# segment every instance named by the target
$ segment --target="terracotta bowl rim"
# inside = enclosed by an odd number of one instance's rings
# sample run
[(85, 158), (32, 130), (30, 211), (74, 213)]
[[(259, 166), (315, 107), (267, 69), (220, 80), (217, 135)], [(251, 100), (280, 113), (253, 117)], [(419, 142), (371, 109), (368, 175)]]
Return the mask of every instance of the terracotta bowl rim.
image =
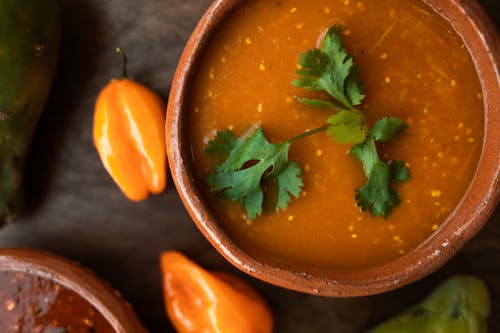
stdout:
[(147, 333), (147, 331), (142, 325), (129, 303), (115, 290), (107, 283), (98, 277), (90, 270), (73, 261), (45, 251), (25, 248), (4, 248), (0, 250), (0, 271), (7, 272), (7, 271), (20, 272), (33, 275), (53, 281), (71, 290), (82, 297), (89, 303), (94, 306), (109, 323), (117, 333)]
[(383, 265), (371, 268), (333, 271), (280, 264), (267, 259), (253, 257), (236, 245), (218, 223), (216, 218), (204, 200), (197, 186), (196, 178), (190, 168), (190, 153), (188, 144), (184, 142), (183, 113), (184, 103), (188, 98), (189, 83), (195, 72), (197, 64), (213, 34), (234, 8), (245, 0), (216, 0), (209, 8), (193, 32), (180, 59), (173, 81), (169, 99), (166, 124), (168, 158), (173, 179), (184, 205), (198, 228), (213, 246), (232, 264), (247, 274), (272, 284), (292, 290), (318, 295), (336, 297), (364, 296), (388, 291), (411, 283), (437, 270), (461, 249), (484, 225), (495, 209), (500, 197), (500, 105), (500, 39), (496, 28), (476, 1), (464, 0), (423, 0), (448, 20), (464, 41), (474, 61), (483, 88), (485, 120), (485, 130), (482, 154), (474, 177), (462, 200), (438, 230), (419, 246), (405, 255)]

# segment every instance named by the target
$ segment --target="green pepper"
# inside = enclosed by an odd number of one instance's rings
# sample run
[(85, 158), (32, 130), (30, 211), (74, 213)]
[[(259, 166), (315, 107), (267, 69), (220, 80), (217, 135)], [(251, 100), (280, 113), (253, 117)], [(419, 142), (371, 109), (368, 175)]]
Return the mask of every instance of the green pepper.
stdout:
[(59, 52), (60, 36), (60, 8), (57, 0), (0, 0), (0, 226), (16, 218), (20, 213), (23, 207), (23, 170), (30, 143), (41, 112), (45, 106), (56, 71), (56, 65)]
[(478, 278), (467, 276), (456, 276), (446, 281), (439, 286), (425, 299), (420, 303), (416, 305), (397, 316), (379, 325), (367, 333), (487, 333), (487, 320), (490, 314), (490, 301), (487, 288), (483, 282)]

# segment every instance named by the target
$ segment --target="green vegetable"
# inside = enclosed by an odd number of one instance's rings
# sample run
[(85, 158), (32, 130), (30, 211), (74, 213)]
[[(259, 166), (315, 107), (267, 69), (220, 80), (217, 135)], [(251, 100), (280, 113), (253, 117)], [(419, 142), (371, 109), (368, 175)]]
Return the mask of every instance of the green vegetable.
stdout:
[(487, 333), (487, 320), (490, 314), (490, 302), (488, 292), (483, 282), (476, 278), (468, 276), (457, 276), (446, 281), (433, 291), (425, 300), (386, 322), (369, 331), (368, 333)]
[(300, 88), (323, 91), (333, 98), (335, 102), (298, 98), (301, 102), (311, 106), (331, 108), (339, 111), (327, 120), (330, 125), (327, 132), (336, 142), (356, 144), (350, 149), (350, 154), (357, 157), (362, 163), (367, 177), (367, 181), (364, 186), (356, 190), (355, 199), (363, 211), (370, 211), (373, 216), (380, 216), (387, 218), (395, 207), (400, 203), (398, 193), (389, 186), (394, 181), (409, 181), (409, 170), (404, 166), (404, 162), (383, 163), (380, 159), (375, 142), (385, 143), (401, 133), (407, 126), (402, 120), (393, 117), (380, 119), (371, 130), (367, 128), (365, 114), (354, 107), (360, 105), (365, 97), (363, 90), (363, 84), (357, 80), (359, 69), (354, 62), (354, 58), (348, 54), (341, 37), (342, 28), (334, 25), (327, 33), (320, 49), (309, 50), (300, 57), (299, 63), (301, 67), (298, 71), (299, 79), (292, 81), (293, 85)]
[(46, 102), (54, 76), (59, 51), (60, 29), (60, 15), (58, 1), (54, 0), (0, 0), (0, 225), (10, 221), (19, 215), (23, 205), (23, 169), (30, 142), (37, 122)]
[[(344, 110), (353, 110), (353, 106), (360, 105), (365, 96), (363, 93), (363, 83), (356, 81), (359, 71), (358, 66), (354, 64), (354, 58), (350, 56), (344, 46), (341, 35), (342, 27), (335, 25), (330, 28), (325, 37), (322, 44), (321, 49), (315, 49), (307, 51), (300, 56), (299, 63), (301, 67), (297, 72), (300, 78), (291, 83), (297, 87), (313, 91), (325, 91), (335, 100), (337, 109)], [(317, 106), (315, 100), (301, 98), (302, 102), (313, 106)]]
[(299, 101), (309, 106), (327, 108), (337, 112), (327, 120), (328, 126), (305, 133), (285, 142), (272, 144), (267, 141), (261, 127), (257, 128), (251, 135), (237, 140), (230, 131), (219, 132), (217, 136), (208, 146), (207, 153), (213, 155), (217, 153), (226, 159), (222, 164), (216, 167), (207, 180), (211, 189), (222, 197), (243, 204), (247, 212), (247, 218), (252, 219), (261, 214), (264, 201), (264, 190), (265, 182), (271, 180), (277, 183), (278, 189), (275, 209), (287, 208), (292, 196), (299, 197), (302, 187), (301, 172), (298, 162), (288, 162), (288, 153), (291, 143), (310, 135), (325, 131), (337, 142), (354, 144), (350, 151), (351, 155), (355, 156), (362, 162), (367, 178), (366, 185), (356, 190), (355, 199), (363, 211), (369, 210), (373, 216), (379, 215), (386, 218), (400, 202), (398, 193), (389, 186), (395, 181), (406, 182), (409, 178), (409, 170), (402, 161), (385, 163), (379, 158), (376, 143), (386, 143), (401, 133), (407, 126), (402, 120), (392, 117), (380, 119), (370, 130), (367, 126), (365, 113), (355, 108), (364, 100), (363, 83), (357, 80), (359, 69), (345, 48), (341, 36), (342, 27), (334, 26), (327, 32), (320, 49), (309, 50), (300, 56), (299, 63), (298, 78), (292, 82), (294, 86), (312, 91), (323, 91), (332, 97), (332, 101), (297, 97)]
[(288, 141), (272, 145), (267, 139), (262, 128), (258, 126), (251, 134), (244, 138), (236, 139), (230, 130), (219, 132), (214, 140), (210, 141), (206, 151), (209, 155), (221, 155), (226, 161), (215, 168), (215, 172), (210, 173), (207, 181), (212, 190), (218, 192), (221, 197), (243, 204), (247, 212), (247, 219), (253, 219), (262, 213), (262, 208), (264, 201), (264, 191), (262, 185), (264, 181), (274, 181), (277, 185), (277, 199), (275, 205), (275, 210), (286, 208), (291, 200), (291, 196), (299, 197), (303, 183), (301, 177), (302, 172), (297, 162), (288, 160), (288, 152), (292, 143), (306, 136), (316, 134), (318, 130), (305, 133)]
[(358, 158), (362, 163), (368, 180), (364, 186), (356, 190), (356, 199), (359, 206), (365, 211), (371, 211), (372, 216), (380, 215), (387, 219), (389, 214), (400, 202), (399, 196), (397, 192), (390, 188), (390, 183), (395, 180), (402, 182), (409, 180), (409, 171), (403, 161), (398, 161), (387, 163), (382, 162), (379, 157), (376, 146), (376, 142), (387, 142), (400, 133), (406, 128), (406, 124), (397, 118), (381, 118), (370, 131), (365, 141), (355, 145), (350, 149), (350, 153)]
[[(291, 199), (290, 195), (299, 196), (303, 184), (301, 178), (301, 170), (297, 162), (288, 162), (288, 152), (291, 144), (287, 142), (276, 144), (269, 143), (264, 134), (262, 128), (258, 128), (244, 140), (236, 139), (230, 131), (219, 132), (215, 140), (210, 142), (207, 153), (222, 152), (228, 156), (225, 162), (215, 168), (216, 172), (209, 174), (208, 183), (212, 189), (220, 192), (222, 197), (239, 202), (245, 206), (249, 219), (253, 219), (262, 213), (262, 207), (264, 199), (264, 192), (261, 185), (263, 180), (276, 180), (278, 187), (278, 198), (275, 209), (286, 208)], [(243, 168), (247, 163), (252, 163), (249, 167)]]

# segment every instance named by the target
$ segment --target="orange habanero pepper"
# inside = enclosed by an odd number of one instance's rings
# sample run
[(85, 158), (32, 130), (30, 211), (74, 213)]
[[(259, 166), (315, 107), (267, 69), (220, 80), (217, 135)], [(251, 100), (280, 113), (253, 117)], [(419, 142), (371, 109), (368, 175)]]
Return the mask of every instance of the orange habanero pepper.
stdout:
[(251, 287), (245, 282), (236, 276), (223, 272), (211, 273), (205, 270), (178, 252), (172, 251), (162, 254), (161, 261), (163, 276), (163, 286), (167, 313), (178, 333), (271, 333), (273, 328), (273, 316), (265, 300)]
[(122, 54), (122, 78), (114, 79), (99, 93), (95, 107), (93, 136), (95, 145), (105, 168), (125, 195), (132, 201), (140, 201), (146, 199), (149, 193), (157, 194), (163, 191), (166, 184), (166, 158), (165, 133), (164, 129), (166, 106), (159, 96), (148, 88), (126, 77), (127, 56), (119, 47), (116, 52)]

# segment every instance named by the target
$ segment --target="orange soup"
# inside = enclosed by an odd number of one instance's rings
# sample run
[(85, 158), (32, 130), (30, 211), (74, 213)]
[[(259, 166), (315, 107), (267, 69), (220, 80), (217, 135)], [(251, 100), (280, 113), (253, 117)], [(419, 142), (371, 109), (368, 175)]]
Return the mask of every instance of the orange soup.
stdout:
[[(343, 269), (364, 268), (383, 264), (412, 250), (437, 230), (460, 201), (473, 177), (482, 149), (484, 116), (480, 83), (467, 49), (448, 23), (421, 1), (413, 0), (254, 0), (244, 2), (231, 16), (210, 43), (198, 68), (191, 88), (187, 124), (196, 172), (216, 215), (239, 246), (251, 253), (262, 253), (282, 261), (326, 269)], [(369, 212), (362, 212), (355, 202), (355, 190), (367, 181), (360, 161), (346, 153), (352, 145), (336, 143), (323, 133), (299, 141), (290, 148), (290, 159), (299, 162), (303, 171), (304, 187), (300, 197), (291, 201), (287, 209), (276, 212), (267, 210), (255, 220), (248, 220), (244, 209), (240, 204), (216, 198), (206, 183), (207, 176), (220, 161), (206, 155), (204, 150), (218, 130), (230, 129), (239, 137), (253, 125), (261, 125), (271, 142), (284, 141), (300, 133), (323, 126), (332, 112), (300, 104), (294, 97), (311, 94), (290, 85), (296, 77), (297, 64), (300, 54), (319, 45), (327, 29), (335, 24), (343, 26), (343, 37), (347, 50), (354, 55), (361, 71), (360, 77), (365, 83), (365, 99), (361, 107), (366, 114), (370, 126), (382, 116), (394, 116), (404, 120), (409, 126), (400, 136), (379, 148), (380, 156), (385, 162), (394, 159), (406, 161), (411, 173), (411, 181), (394, 184), (393, 188), (399, 192), (401, 202), (387, 219), (371, 216)]]

